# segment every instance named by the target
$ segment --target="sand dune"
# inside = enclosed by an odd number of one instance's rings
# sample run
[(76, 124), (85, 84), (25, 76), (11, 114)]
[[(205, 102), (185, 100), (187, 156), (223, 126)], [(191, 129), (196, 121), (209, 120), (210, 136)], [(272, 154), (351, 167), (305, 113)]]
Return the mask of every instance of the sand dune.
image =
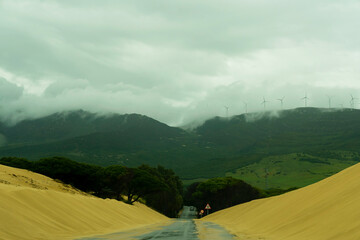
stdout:
[(243, 239), (295, 240), (356, 240), (360, 239), (360, 164), (358, 164), (322, 181), (309, 186), (283, 195), (265, 199), (257, 200), (220, 211), (203, 218), (204, 221), (212, 221), (225, 227)]
[(0, 239), (9, 240), (32, 239), (71, 239), (78, 236), (82, 236), (105, 233), (120, 230), (125, 230), (145, 225), (167, 221), (166, 217), (141, 204), (130, 205), (113, 200), (104, 200), (90, 196), (55, 181), (42, 175), (23, 170), (0, 165)]

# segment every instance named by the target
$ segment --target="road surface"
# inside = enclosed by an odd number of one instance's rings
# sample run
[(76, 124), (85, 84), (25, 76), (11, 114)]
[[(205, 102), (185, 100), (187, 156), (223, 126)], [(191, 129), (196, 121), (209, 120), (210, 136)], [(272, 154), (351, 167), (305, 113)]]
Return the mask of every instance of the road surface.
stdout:
[(196, 225), (193, 219), (196, 218), (196, 213), (195, 208), (191, 207), (185, 206), (180, 217), (181, 218), (171, 220), (170, 224), (163, 226), (156, 225), (134, 229), (130, 231), (109, 234), (107, 235), (103, 235), (77, 239), (80, 240), (150, 240), (198, 240), (202, 239), (211, 240), (230, 240), (235, 239), (227, 231), (220, 226), (213, 223), (199, 221)]

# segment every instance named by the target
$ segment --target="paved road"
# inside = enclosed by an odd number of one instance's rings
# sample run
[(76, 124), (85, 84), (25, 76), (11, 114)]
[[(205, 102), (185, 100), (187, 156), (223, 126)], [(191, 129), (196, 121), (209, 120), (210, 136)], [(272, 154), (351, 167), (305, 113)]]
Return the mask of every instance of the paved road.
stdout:
[(234, 238), (228, 232), (218, 225), (208, 222), (201, 222), (197, 227), (193, 220), (196, 216), (195, 208), (191, 207), (185, 206), (182, 213), (181, 217), (178, 219), (174, 219), (169, 225), (165, 226), (150, 226), (142, 228), (135, 229), (130, 231), (115, 233), (111, 234), (79, 239), (80, 240), (131, 240), (129, 239), (138, 240), (149, 240), (153, 239), (168, 240), (198, 240), (200, 239), (198, 235), (200, 229), (201, 235), (201, 239), (211, 240), (213, 239), (230, 240)]
[(196, 215), (197, 213), (195, 207), (185, 206), (184, 205), (183, 211), (182, 209), (181, 215), (179, 219), (194, 219), (198, 216)]

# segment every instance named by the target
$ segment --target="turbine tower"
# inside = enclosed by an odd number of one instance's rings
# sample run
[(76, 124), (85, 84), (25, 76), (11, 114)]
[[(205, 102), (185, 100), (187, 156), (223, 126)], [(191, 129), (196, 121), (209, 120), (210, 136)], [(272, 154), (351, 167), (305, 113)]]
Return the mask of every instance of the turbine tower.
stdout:
[(245, 114), (249, 113), (248, 112), (248, 103), (247, 102), (243, 102), (244, 104), (245, 110)]
[(285, 96), (279, 99), (276, 100), (280, 101), (281, 105), (281, 109), (283, 109), (283, 103)]
[(300, 99), (305, 101), (304, 102), (305, 107), (307, 107), (307, 101), (310, 99), (307, 97), (307, 93), (304, 94), (306, 95), (302, 98)]
[(263, 98), (263, 102), (260, 104), (264, 105), (264, 111), (266, 108), (266, 103), (270, 101), (266, 101), (264, 97)]
[(357, 98), (355, 98), (351, 93), (350, 97), (351, 95), (350, 106), (353, 110), (355, 107), (355, 100), (359, 99)]
[(226, 111), (226, 118), (228, 118), (229, 107), (228, 106), (224, 106), (224, 107)]
[(333, 96), (327, 96), (328, 100), (328, 104), (330, 110), (331, 107), (331, 103)]

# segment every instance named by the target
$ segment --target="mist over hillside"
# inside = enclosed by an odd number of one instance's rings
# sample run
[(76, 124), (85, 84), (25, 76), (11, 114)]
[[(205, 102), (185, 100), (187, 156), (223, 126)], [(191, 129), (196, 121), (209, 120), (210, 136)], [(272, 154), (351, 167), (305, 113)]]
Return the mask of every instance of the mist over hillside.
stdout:
[[(106, 166), (114, 164), (133, 166), (144, 164), (155, 166), (159, 164), (172, 169), (184, 179), (197, 179), (229, 175), (240, 178), (247, 178), (252, 184), (265, 188), (265, 175), (274, 181), (269, 182), (275, 187), (287, 187), (283, 180), (288, 176), (299, 179), (301, 174), (306, 178), (301, 184), (308, 184), (315, 179), (321, 179), (359, 161), (360, 127), (360, 111), (353, 109), (337, 109), (299, 108), (285, 111), (242, 114), (230, 118), (218, 117), (207, 120), (202, 125), (186, 130), (169, 126), (143, 115), (133, 114), (121, 115), (115, 114), (103, 116), (83, 111), (58, 113), (42, 118), (22, 121), (12, 127), (0, 123), (0, 132), (3, 145), (0, 148), (0, 156), (10, 156), (23, 157), (35, 160), (43, 157), (62, 156), (78, 161)], [(319, 172), (309, 172), (311, 167), (316, 167)], [(298, 174), (293, 172), (294, 169), (302, 169)]]
[(181, 130), (176, 128), (171, 128), (164, 124), (143, 115), (135, 114), (124, 114), (126, 115), (113, 114), (101, 115), (80, 110), (78, 111), (73, 111), (56, 113), (43, 118), (27, 120), (23, 120), (15, 125), (11, 126), (1, 123), (0, 130), (10, 144), (19, 143), (43, 143), (49, 141), (55, 141), (97, 133), (133, 131), (142, 129), (142, 130), (154, 128), (160, 132), (166, 128), (169, 132), (170, 135), (176, 132), (181, 132)]

